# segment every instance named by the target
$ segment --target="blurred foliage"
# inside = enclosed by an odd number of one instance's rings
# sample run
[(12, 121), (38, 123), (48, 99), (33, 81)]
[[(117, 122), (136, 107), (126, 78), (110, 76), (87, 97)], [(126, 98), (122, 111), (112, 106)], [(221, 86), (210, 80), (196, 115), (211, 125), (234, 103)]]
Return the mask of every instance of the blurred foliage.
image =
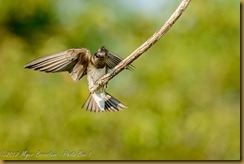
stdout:
[[(0, 0), (0, 78), (0, 150), (2, 159), (24, 159), (23, 155), (15, 158), (6, 156), (6, 152), (20, 152), (27, 151), (35, 154), (38, 150), (43, 153), (58, 153), (62, 154), (66, 151), (70, 152), (70, 156), (64, 155), (53, 157), (31, 157), (27, 159), (105, 159), (128, 160), (149, 159), (166, 160), (240, 160), (240, 30), (239, 1), (220, 0), (192, 1), (185, 13), (162, 39), (133, 63), (136, 67), (135, 71), (124, 71), (109, 82), (108, 92), (128, 106), (126, 110), (119, 112), (97, 114), (86, 112), (81, 107), (88, 95), (88, 91), (85, 78), (78, 83), (74, 83), (67, 73), (51, 74), (42, 73), (24, 69), (23, 65), (36, 58), (44, 55), (76, 47), (87, 47), (93, 54), (102, 44), (113, 52), (123, 57), (127, 56), (155, 32), (168, 18), (181, 1), (162, 1), (138, 0), (132, 1), (110, 0), (79, 0), (68, 1), (62, 0), (9, 0)], [(81, 157), (71, 155), (80, 151), (89, 154)], [(155, 3), (154, 9), (150, 3)]]

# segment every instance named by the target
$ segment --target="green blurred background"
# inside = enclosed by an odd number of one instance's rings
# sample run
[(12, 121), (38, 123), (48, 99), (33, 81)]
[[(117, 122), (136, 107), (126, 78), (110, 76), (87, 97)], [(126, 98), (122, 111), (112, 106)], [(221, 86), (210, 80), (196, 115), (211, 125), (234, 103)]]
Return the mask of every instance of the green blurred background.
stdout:
[[(240, 160), (240, 1), (218, 0), (192, 1), (183, 15), (164, 37), (133, 63), (135, 71), (124, 71), (111, 80), (107, 91), (112, 95), (122, 101), (128, 108), (121, 112), (103, 113), (90, 113), (81, 108), (89, 93), (87, 87), (86, 78), (81, 79), (78, 83), (74, 83), (68, 73), (48, 74), (22, 68), (24, 64), (38, 57), (76, 47), (87, 47), (93, 54), (102, 44), (111, 51), (123, 57), (127, 56), (155, 32), (169, 17), (179, 4), (181, 0), (112, 0), (74, 0), (70, 1), (62, 0), (0, 0), (0, 126), (0, 159), (25, 159), (21, 154), (24, 150), (35, 155), (26, 159), (74, 159), (137, 160), (142, 159), (149, 160), (153, 159), (162, 160)], [(57, 153), (57, 157), (37, 157), (37, 152), (46, 153)], [(16, 158), (10, 154), (19, 152)], [(76, 154), (80, 152), (84, 154), (80, 157)]]

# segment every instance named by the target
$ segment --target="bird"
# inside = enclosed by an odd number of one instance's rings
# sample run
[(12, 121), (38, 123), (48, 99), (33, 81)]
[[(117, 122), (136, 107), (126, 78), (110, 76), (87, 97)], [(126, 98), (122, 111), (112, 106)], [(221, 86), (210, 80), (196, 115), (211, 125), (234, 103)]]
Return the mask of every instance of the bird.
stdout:
[[(118, 100), (106, 92), (107, 84), (101, 87), (97, 90), (93, 92), (91, 90), (97, 80), (104, 75), (109, 72), (113, 71), (114, 67), (120, 63), (124, 59), (114, 54), (108, 50), (103, 46), (98, 49), (96, 53), (93, 56), (88, 49), (84, 48), (75, 48), (60, 52), (44, 56), (36, 59), (26, 64), (24, 68), (37, 70), (49, 73), (64, 72), (68, 72), (74, 81), (77, 82), (84, 76), (87, 75), (87, 79), (88, 87), (90, 94), (85, 102), (82, 107), (86, 109), (86, 111), (92, 112), (119, 111), (127, 107)], [(134, 65), (130, 65), (125, 69), (133, 69)]]

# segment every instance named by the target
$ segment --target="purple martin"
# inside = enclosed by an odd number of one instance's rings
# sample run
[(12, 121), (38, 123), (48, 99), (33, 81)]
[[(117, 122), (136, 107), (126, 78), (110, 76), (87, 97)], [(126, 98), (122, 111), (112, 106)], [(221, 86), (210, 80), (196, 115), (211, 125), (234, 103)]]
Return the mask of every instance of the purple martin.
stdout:
[[(71, 49), (61, 52), (41, 57), (30, 62), (25, 65), (24, 68), (32, 69), (46, 72), (48, 73), (63, 72), (67, 71), (75, 82), (79, 81), (84, 75), (87, 75), (88, 87), (90, 94), (86, 101), (82, 107), (88, 111), (95, 112), (114, 111), (118, 111), (124, 108), (128, 108), (126, 106), (106, 92), (107, 85), (102, 86), (101, 88), (97, 90), (93, 93), (91, 93), (91, 89), (97, 80), (105, 74), (112, 71), (114, 67), (122, 61), (122, 58), (114, 54), (109, 51), (103, 46), (92, 56), (90, 52), (87, 48), (81, 48)], [(127, 69), (131, 69), (134, 66), (130, 65)]]

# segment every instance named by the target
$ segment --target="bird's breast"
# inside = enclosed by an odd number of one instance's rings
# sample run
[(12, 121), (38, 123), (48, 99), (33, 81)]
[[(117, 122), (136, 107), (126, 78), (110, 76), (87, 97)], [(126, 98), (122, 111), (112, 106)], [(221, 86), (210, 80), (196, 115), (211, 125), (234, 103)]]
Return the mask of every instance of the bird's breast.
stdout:
[(87, 75), (88, 85), (89, 91), (91, 88), (98, 79), (103, 76), (106, 72), (106, 67), (98, 69), (93, 66), (89, 66), (87, 70)]

